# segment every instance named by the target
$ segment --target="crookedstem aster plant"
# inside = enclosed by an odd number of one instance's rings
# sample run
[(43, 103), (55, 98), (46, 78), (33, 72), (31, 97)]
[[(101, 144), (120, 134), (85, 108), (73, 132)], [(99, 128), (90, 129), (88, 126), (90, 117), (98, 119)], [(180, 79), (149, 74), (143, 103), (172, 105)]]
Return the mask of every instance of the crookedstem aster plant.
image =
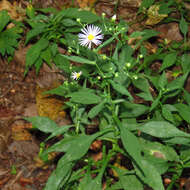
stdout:
[(91, 47), (93, 42), (96, 46), (102, 43), (102, 41), (101, 41), (103, 38), (103, 34), (101, 34), (102, 30), (98, 27), (93, 25), (87, 25), (87, 27), (82, 29), (81, 32), (83, 32), (78, 34), (79, 40), (79, 44), (82, 46), (88, 46), (89, 50)]

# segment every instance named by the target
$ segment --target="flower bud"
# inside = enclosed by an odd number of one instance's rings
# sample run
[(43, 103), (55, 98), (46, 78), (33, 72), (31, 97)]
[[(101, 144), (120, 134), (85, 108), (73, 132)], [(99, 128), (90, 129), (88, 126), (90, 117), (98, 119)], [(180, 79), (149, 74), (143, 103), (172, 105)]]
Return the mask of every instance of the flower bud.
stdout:
[(136, 80), (139, 78), (137, 77), (139, 76), (135, 75), (132, 77)]
[(116, 21), (116, 14), (111, 17), (111, 21), (114, 22)]
[(126, 68), (127, 66), (129, 68), (131, 65), (130, 61), (129, 63), (128, 61), (126, 64)]
[(102, 14), (103, 19), (106, 15), (105, 13), (102, 13)]
[(80, 18), (77, 18), (76, 21), (80, 23), (81, 22)]
[(116, 71), (115, 76), (116, 77), (118, 77), (118, 73)]

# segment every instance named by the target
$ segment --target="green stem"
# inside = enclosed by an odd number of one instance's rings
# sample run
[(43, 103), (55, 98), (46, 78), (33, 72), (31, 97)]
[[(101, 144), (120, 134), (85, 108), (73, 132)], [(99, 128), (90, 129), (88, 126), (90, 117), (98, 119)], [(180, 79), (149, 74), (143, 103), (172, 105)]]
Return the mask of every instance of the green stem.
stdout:
[(100, 75), (104, 78), (105, 77), (103, 72), (101, 70), (97, 63), (95, 64), (97, 68), (100, 73)]

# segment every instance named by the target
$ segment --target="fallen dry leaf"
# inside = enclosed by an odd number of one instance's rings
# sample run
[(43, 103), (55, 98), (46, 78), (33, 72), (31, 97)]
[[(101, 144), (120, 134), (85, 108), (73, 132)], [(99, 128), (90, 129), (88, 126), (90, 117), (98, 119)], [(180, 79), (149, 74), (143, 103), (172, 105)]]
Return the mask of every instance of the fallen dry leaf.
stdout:
[(22, 158), (26, 160), (31, 160), (37, 155), (39, 151), (39, 147), (37, 143), (33, 140), (31, 141), (13, 141), (8, 147), (8, 152), (14, 155), (18, 158), (18, 157)]
[[(63, 101), (58, 99), (53, 96), (42, 94), (46, 91), (50, 89), (42, 88), (41, 89), (38, 85), (36, 88), (36, 103), (39, 116), (43, 116), (48, 117), (53, 120), (55, 120), (59, 117), (63, 117), (63, 119), (66, 115), (66, 113), (62, 110), (63, 102)], [(55, 88), (55, 85), (54, 87), (51, 88)]]
[(167, 39), (172, 41), (176, 41), (178, 42), (183, 40), (183, 38), (180, 32), (179, 26), (178, 23), (172, 22), (171, 23), (159, 25), (160, 26), (156, 27), (156, 30), (160, 32), (159, 35), (162, 39)]
[(171, 183), (171, 179), (167, 178), (164, 178), (164, 183), (165, 185), (169, 185)]
[(11, 117), (15, 116), (15, 113), (11, 110), (7, 108), (0, 105), (0, 118), (9, 117)]
[(160, 5), (153, 5), (148, 9), (147, 14), (148, 14), (148, 18), (146, 22), (146, 25), (155, 25), (161, 21), (169, 15), (165, 14), (159, 14), (159, 11)]
[[(22, 20), (24, 15), (24, 11), (22, 12), (21, 10), (16, 3), (16, 2), (12, 5), (9, 1), (5, 0), (2, 0), (0, 3), (0, 11), (3, 10), (7, 10), (9, 15), (12, 19), (14, 19), (18, 21), (21, 21)], [(20, 9), (20, 12), (17, 10)]]
[(94, 6), (94, 5), (97, 0), (77, 0), (77, 2), (80, 8), (83, 8), (90, 7), (90, 8)]
[(96, 162), (100, 160), (102, 160), (103, 154), (102, 152), (97, 152), (99, 153), (91, 154), (92, 159)]
[(96, 140), (91, 144), (90, 149), (96, 152), (101, 150), (102, 146), (102, 141), (100, 140)]
[(31, 140), (32, 138), (31, 134), (30, 133), (27, 129), (30, 125), (31, 128), (31, 124), (28, 124), (24, 125), (18, 125), (12, 126), (12, 139), (18, 141), (24, 141)]

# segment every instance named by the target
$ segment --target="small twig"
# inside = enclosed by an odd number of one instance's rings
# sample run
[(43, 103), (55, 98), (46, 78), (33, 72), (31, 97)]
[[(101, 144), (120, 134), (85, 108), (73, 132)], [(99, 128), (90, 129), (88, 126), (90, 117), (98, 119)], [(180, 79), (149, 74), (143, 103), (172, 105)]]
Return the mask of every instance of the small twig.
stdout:
[(18, 180), (21, 175), (22, 175), (23, 171), (21, 171), (23, 170), (19, 171), (15, 178), (11, 181), (13, 182), (9, 182), (11, 183), (7, 186), (10, 187)]

